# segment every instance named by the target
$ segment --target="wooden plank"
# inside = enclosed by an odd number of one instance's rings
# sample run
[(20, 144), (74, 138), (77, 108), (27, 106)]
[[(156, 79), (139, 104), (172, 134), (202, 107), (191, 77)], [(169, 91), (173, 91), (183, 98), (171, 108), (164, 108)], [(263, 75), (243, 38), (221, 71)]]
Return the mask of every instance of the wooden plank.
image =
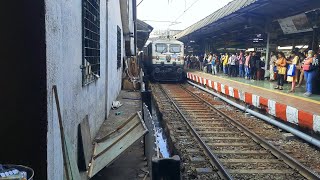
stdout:
[(104, 149), (97, 154), (94, 154), (93, 158), (96, 159), (100, 156), (104, 154), (106, 152), (116, 144), (119, 142), (132, 131), (139, 125), (139, 122), (136, 123), (128, 129), (127, 130), (127, 131), (120, 136), (119, 135), (116, 139), (116, 141), (112, 141), (112, 143), (105, 149)]
[(63, 159), (64, 169), (63, 175), (64, 173), (64, 179), (71, 180), (76, 180), (80, 179), (80, 173), (78, 168), (76, 159), (73, 152), (72, 151), (72, 145), (67, 135), (65, 135), (64, 129), (63, 125), (59, 99), (57, 88), (56, 84), (55, 86), (54, 84), (52, 88), (53, 91), (54, 99), (56, 106), (57, 113), (58, 115), (58, 119), (60, 134), (62, 150)]
[(107, 148), (109, 147), (115, 142), (119, 140), (119, 138), (123, 137), (124, 135), (125, 134), (132, 129), (133, 126), (137, 126), (135, 125), (140, 122), (134, 120), (130, 120), (120, 131), (116, 131), (118, 132), (112, 134), (109, 138), (103, 141), (100, 142), (104, 142), (102, 143), (99, 142), (101, 141), (95, 141), (100, 144), (99, 145), (98, 147), (97, 145), (96, 152), (92, 155), (95, 156), (103, 151)]
[(219, 129), (217, 130), (226, 129), (230, 129), (230, 127), (210, 127), (202, 126), (198, 126), (194, 128), (197, 129), (201, 130), (200, 129), (202, 130), (206, 130), (207, 131), (213, 129)]
[(107, 166), (108, 166), (133, 144), (137, 141), (149, 131), (146, 128), (140, 115), (137, 114), (132, 120), (122, 128), (125, 130), (121, 132), (123, 133), (118, 134), (118, 133), (111, 136), (115, 136), (114, 138), (108, 139), (102, 142), (98, 143), (95, 144), (95, 150), (94, 154), (89, 171), (88, 176), (90, 178), (92, 177), (102, 169)]
[(83, 121), (79, 124), (78, 129), (78, 156), (78, 165), (80, 170), (86, 171), (90, 162), (92, 154), (93, 154), (93, 148), (91, 140), (91, 136), (89, 123), (88, 116), (86, 116)]
[(202, 137), (203, 140), (246, 140), (249, 138), (245, 137), (223, 137), (215, 136), (213, 137)]
[(220, 161), (223, 163), (279, 163), (280, 161), (276, 159), (221, 159)]
[(223, 150), (221, 151), (213, 151), (214, 154), (240, 154), (245, 155), (243, 154), (250, 155), (264, 155), (269, 153), (266, 151), (260, 150), (262, 151), (256, 150), (248, 150), (244, 151), (238, 150)]
[(233, 135), (234, 133), (235, 132), (227, 131), (211, 131), (201, 130), (203, 131), (199, 130), (198, 131), (199, 134), (209, 135), (216, 134)]
[(204, 125), (225, 125), (226, 127), (226, 123), (219, 121), (221, 122), (212, 120), (210, 121), (206, 121), (206, 120), (202, 122), (202, 120), (197, 120), (199, 119), (195, 120), (196, 121), (191, 123), (194, 125), (201, 125), (199, 126)]
[(232, 147), (244, 147), (253, 146), (256, 144), (248, 143), (206, 143), (210, 146), (219, 147), (225, 147), (223, 146)]
[(270, 169), (263, 169), (265, 170), (257, 169), (233, 169), (228, 171), (230, 172), (228, 173), (235, 174), (292, 174), (293, 172), (294, 171), (286, 170)]
[(98, 139), (95, 139), (96, 142), (101, 142), (107, 139), (113, 134), (117, 132), (127, 125), (135, 116), (135, 112), (134, 114), (119, 126), (112, 131), (106, 135)]

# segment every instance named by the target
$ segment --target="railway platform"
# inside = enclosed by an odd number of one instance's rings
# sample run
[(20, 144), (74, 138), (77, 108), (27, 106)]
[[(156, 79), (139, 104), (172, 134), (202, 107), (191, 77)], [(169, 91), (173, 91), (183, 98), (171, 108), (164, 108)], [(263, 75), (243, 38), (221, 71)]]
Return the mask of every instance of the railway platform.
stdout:
[(266, 81), (254, 81), (237, 78), (233, 78), (217, 75), (213, 75), (199, 71), (193, 70), (187, 70), (187, 79), (206, 86), (206, 87), (230, 97), (237, 99), (257, 108), (266, 110), (267, 113), (283, 121), (285, 121), (313, 131), (319, 133), (320, 131), (320, 96), (316, 95), (311, 97), (303, 97), (301, 92), (297, 92), (293, 94), (288, 94), (285, 89), (284, 91), (273, 90), (274, 83)]

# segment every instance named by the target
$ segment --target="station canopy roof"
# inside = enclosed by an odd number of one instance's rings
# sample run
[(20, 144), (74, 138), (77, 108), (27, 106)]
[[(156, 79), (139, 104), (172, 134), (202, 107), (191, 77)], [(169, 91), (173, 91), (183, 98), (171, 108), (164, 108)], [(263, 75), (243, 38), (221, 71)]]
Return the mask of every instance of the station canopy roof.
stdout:
[(146, 23), (142, 21), (137, 19), (137, 47), (140, 51), (144, 46), (145, 44), (149, 37), (149, 36), (153, 29), (153, 27)]
[[(252, 42), (253, 39), (260, 35), (261, 40), (265, 40), (265, 32), (270, 32), (278, 34), (283, 34), (280, 26), (277, 20), (291, 16), (303, 13), (310, 10), (315, 9), (320, 7), (320, 0), (235, 0), (220, 9), (175, 35), (175, 38), (185, 42), (203, 40), (210, 40), (222, 45), (229, 44), (230, 47), (240, 45), (244, 42)], [(214, 1), (213, 1), (211, 6), (214, 5)]]

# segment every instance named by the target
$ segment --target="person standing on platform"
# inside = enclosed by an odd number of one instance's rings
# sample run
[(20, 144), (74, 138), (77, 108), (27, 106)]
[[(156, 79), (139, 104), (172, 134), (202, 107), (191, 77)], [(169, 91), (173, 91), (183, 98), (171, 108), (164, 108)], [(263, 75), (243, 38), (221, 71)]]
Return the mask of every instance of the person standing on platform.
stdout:
[(302, 67), (304, 71), (304, 75), (306, 80), (306, 91), (303, 95), (307, 97), (311, 96), (313, 91), (313, 82), (316, 77), (317, 72), (319, 68), (319, 60), (316, 54), (314, 57), (312, 49), (308, 51), (308, 55), (307, 57), (304, 61)]
[(207, 69), (208, 59), (208, 55), (205, 55), (203, 63), (203, 72), (207, 73)]
[[(287, 80), (288, 82), (292, 82), (291, 90), (288, 92), (291, 93), (295, 92), (295, 86), (297, 79), (298, 73), (298, 69), (299, 57), (297, 53), (297, 52), (292, 51), (291, 56), (294, 58), (291, 60), (287, 61), (287, 64), (291, 65), (295, 65), (294, 66), (293, 68), (292, 66), (294, 73), (293, 77), (292, 75), (287, 75)], [(289, 73), (289, 70), (288, 71)]]
[(238, 57), (239, 57), (238, 53), (234, 54), (236, 55), (236, 58), (235, 65), (236, 63), (235, 68), (235, 77), (238, 77), (239, 73), (239, 61)]
[(259, 60), (260, 62), (260, 57), (257, 57), (257, 55), (255, 51), (253, 52), (252, 53), (252, 58), (250, 60), (249, 67), (250, 65), (251, 76), (251, 80), (256, 80), (257, 70), (256, 65), (256, 61)]
[(217, 74), (217, 66), (216, 68), (217, 64), (216, 65), (217, 61), (217, 56), (214, 54), (213, 54), (211, 63), (212, 69), (211, 67), (212, 71), (212, 74), (215, 75)]
[[(300, 69), (299, 74), (300, 72), (299, 77), (299, 82), (297, 86), (296, 87), (296, 88), (301, 87), (302, 83), (304, 80), (304, 71), (302, 67), (302, 66), (299, 65), (298, 69)], [(299, 52), (298, 54), (299, 58), (299, 62), (302, 63), (306, 57), (303, 53)]]
[(269, 69), (270, 75), (270, 81), (274, 81), (275, 80), (274, 76), (275, 72), (274, 71), (275, 63), (277, 60), (276, 53), (275, 52), (271, 52), (270, 65), (270, 71)]
[(201, 55), (199, 57), (199, 67), (200, 69), (198, 70), (202, 71), (203, 69), (203, 65), (204, 57), (205, 56)]
[(238, 57), (239, 67), (239, 77), (243, 78), (244, 76), (244, 61), (245, 59), (244, 58), (243, 51), (240, 51), (240, 53)]
[(256, 58), (255, 63), (256, 75), (256, 79), (258, 80), (262, 80), (262, 68), (261, 68), (263, 64), (262, 65), (261, 54), (260, 52), (257, 52), (255, 58)]
[(276, 64), (278, 73), (277, 78), (277, 86), (273, 89), (276, 89), (283, 90), (284, 78), (284, 77), (286, 73), (286, 61), (285, 56), (283, 52), (279, 52), (278, 54), (278, 58), (275, 64)]
[(220, 59), (219, 54), (214, 54), (214, 55), (216, 58), (216, 64), (215, 62), (216, 66), (216, 74), (218, 74), (220, 70)]
[(320, 49), (319, 49), (317, 54), (315, 56), (314, 63), (313, 61), (313, 66), (316, 66), (315, 70), (316, 72), (315, 78), (313, 82), (314, 86), (313, 84), (313, 88), (312, 93), (315, 94), (320, 94)]
[(245, 79), (250, 79), (250, 73), (251, 75), (250, 68), (250, 62), (252, 54), (250, 51), (249, 54), (247, 54), (245, 62)]
[(212, 67), (211, 69), (212, 65), (211, 64), (213, 56), (211, 52), (210, 52), (208, 56), (208, 60), (207, 69), (208, 73), (212, 73)]
[(225, 55), (223, 59), (223, 70), (224, 74), (226, 74), (227, 76), (228, 72), (228, 62), (229, 58), (228, 53), (225, 53)]
[(235, 54), (234, 55), (233, 53), (229, 59), (229, 63), (228, 61), (229, 67), (229, 76), (231, 77), (235, 77), (236, 75), (236, 62), (237, 58)]
[(223, 63), (224, 55), (221, 53), (220, 52), (219, 61), (220, 70), (223, 74)]

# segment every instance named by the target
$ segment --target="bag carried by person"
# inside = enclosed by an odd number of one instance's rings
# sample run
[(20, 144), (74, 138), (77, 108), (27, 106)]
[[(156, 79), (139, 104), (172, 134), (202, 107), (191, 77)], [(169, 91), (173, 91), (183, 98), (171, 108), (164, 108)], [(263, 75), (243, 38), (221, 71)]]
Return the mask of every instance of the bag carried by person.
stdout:
[(277, 73), (278, 71), (278, 70), (277, 66), (274, 66), (273, 68), (273, 72)]
[(295, 76), (296, 66), (297, 65), (291, 64), (290, 64), (288, 68), (287, 75), (290, 76)]
[(310, 69), (310, 65), (303, 65), (302, 67), (304, 71), (309, 71)]
[(278, 67), (278, 74), (284, 74), (282, 75), (286, 74), (286, 67)]

